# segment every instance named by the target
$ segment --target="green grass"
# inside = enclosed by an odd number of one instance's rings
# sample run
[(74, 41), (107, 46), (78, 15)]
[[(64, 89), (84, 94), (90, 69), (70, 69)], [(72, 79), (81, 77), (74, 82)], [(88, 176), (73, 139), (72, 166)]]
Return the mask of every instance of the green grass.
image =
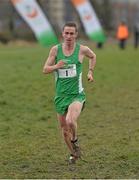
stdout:
[(83, 80), (87, 98), (86, 107), (79, 118), (78, 132), (84, 160), (79, 160), (76, 165), (71, 166), (65, 161), (68, 156), (68, 151), (63, 141), (56, 115), (53, 102), (54, 92), (54, 79), (53, 75), (46, 76), (42, 74), (42, 68), (49, 49), (34, 45), (23, 46), (12, 45), (4, 46), (0, 45), (0, 179), (7, 178), (7, 179), (18, 178), (44, 179), (49, 178), (65, 179), (82, 178), (139, 178), (139, 100), (139, 51), (129, 47), (124, 51), (119, 50), (117, 46), (107, 46), (101, 50), (93, 49), (97, 55), (97, 64), (95, 72), (95, 83), (88, 83), (86, 77), (88, 66), (88, 61), (84, 60), (84, 75)]

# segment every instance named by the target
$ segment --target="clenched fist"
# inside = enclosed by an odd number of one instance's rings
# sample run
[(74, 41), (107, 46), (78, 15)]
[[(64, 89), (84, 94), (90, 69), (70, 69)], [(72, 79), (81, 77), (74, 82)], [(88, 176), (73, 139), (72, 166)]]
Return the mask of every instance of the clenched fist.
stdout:
[(66, 63), (62, 60), (58, 61), (57, 65), (56, 63), (57, 69), (62, 68), (63, 68)]

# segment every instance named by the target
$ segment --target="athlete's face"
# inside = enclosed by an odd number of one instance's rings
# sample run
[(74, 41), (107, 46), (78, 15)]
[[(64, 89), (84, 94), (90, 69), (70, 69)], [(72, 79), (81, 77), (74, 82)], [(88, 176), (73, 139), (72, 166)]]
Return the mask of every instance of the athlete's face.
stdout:
[(78, 34), (75, 28), (76, 27), (73, 27), (65, 26), (63, 31), (62, 34), (62, 35), (64, 39), (64, 43), (65, 42), (69, 44), (74, 43), (76, 39)]

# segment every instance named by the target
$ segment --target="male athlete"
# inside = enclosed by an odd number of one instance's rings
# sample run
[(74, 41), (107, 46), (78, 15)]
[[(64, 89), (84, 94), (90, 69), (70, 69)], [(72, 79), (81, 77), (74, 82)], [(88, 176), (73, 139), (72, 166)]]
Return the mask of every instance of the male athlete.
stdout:
[(84, 90), (82, 84), (82, 65), (84, 57), (87, 57), (89, 60), (89, 65), (87, 77), (89, 82), (91, 82), (94, 80), (93, 75), (94, 68), (96, 63), (96, 56), (92, 50), (86, 46), (76, 43), (76, 39), (78, 34), (77, 25), (73, 22), (69, 22), (64, 25), (62, 33), (63, 43), (57, 45), (52, 47), (50, 51), (49, 55), (43, 69), (43, 73), (47, 74), (50, 73), (55, 72), (56, 93), (55, 98), (55, 103), (57, 114), (58, 120), (59, 120), (64, 139), (67, 146), (69, 148), (70, 154), (69, 162), (73, 163), (81, 156), (80, 149), (78, 144), (77, 131), (77, 120), (80, 114), (85, 102), (85, 95)]

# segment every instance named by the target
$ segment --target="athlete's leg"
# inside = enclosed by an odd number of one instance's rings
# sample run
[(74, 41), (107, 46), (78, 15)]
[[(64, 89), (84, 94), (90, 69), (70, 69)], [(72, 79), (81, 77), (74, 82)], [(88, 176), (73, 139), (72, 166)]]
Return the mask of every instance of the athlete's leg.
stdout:
[(83, 102), (75, 101), (69, 106), (68, 111), (66, 117), (66, 121), (71, 130), (72, 136), (71, 135), (71, 140), (73, 141), (77, 139), (77, 120), (81, 112), (83, 106)]
[(71, 130), (66, 120), (66, 114), (63, 115), (57, 114), (58, 119), (60, 123), (61, 128), (64, 140), (66, 144), (69, 149), (71, 154), (75, 154), (74, 150), (72, 146), (71, 139)]

